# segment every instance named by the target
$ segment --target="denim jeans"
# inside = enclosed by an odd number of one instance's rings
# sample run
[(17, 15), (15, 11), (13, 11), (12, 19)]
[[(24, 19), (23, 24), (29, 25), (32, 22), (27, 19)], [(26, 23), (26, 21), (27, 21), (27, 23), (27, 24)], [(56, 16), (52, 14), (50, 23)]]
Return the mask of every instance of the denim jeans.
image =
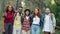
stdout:
[(38, 25), (32, 25), (31, 28), (31, 34), (40, 34), (40, 26)]
[(21, 28), (13, 28), (13, 34), (21, 34)]
[(11, 23), (4, 23), (5, 34), (12, 34), (13, 26), (13, 24)]

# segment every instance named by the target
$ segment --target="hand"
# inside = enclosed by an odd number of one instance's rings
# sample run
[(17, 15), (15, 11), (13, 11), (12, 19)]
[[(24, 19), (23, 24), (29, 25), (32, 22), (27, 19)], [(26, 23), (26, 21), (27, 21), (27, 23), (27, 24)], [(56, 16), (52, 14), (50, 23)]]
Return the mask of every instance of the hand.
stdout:
[(52, 34), (55, 34), (56, 30), (54, 29), (53, 28)]
[(5, 30), (6, 29), (2, 28), (2, 32), (5, 32)]
[(3, 23), (2, 28), (2, 32), (5, 32), (4, 25)]

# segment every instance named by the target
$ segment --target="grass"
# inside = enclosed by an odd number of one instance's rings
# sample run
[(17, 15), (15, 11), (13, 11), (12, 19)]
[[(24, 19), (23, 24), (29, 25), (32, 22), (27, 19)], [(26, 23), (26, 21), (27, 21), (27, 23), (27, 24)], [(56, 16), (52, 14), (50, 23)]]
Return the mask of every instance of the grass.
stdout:
[(60, 34), (60, 30), (56, 30), (56, 34)]
[[(56, 34), (60, 34), (60, 30), (56, 29)], [(41, 34), (45, 34), (41, 31), (40, 30)]]

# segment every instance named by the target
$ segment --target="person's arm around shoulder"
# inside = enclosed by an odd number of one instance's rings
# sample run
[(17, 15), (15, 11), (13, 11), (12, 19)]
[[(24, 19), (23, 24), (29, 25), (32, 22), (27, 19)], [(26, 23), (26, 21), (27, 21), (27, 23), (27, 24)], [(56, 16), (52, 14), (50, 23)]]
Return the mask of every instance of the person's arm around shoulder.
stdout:
[(44, 22), (45, 12), (44, 14), (43, 12), (40, 18), (40, 26), (43, 30)]
[(33, 17), (31, 15), (30, 17), (30, 26), (31, 26), (33, 21)]
[(5, 12), (2, 16), (2, 32), (5, 32), (4, 27), (4, 21), (5, 17), (4, 19)]

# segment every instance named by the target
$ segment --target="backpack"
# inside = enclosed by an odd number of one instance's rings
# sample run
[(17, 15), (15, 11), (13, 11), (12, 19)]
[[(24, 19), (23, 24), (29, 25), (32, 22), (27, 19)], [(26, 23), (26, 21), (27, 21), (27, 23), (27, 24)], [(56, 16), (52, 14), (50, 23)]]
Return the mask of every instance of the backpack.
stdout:
[(50, 13), (50, 17), (52, 22), (53, 22), (53, 18), (54, 14), (52, 13)]
[[(53, 18), (54, 14), (52, 13), (50, 13), (50, 17), (53, 22)], [(45, 15), (44, 13), (43, 16), (43, 20), (44, 22)]]
[(14, 20), (17, 14), (17, 11), (14, 15)]

